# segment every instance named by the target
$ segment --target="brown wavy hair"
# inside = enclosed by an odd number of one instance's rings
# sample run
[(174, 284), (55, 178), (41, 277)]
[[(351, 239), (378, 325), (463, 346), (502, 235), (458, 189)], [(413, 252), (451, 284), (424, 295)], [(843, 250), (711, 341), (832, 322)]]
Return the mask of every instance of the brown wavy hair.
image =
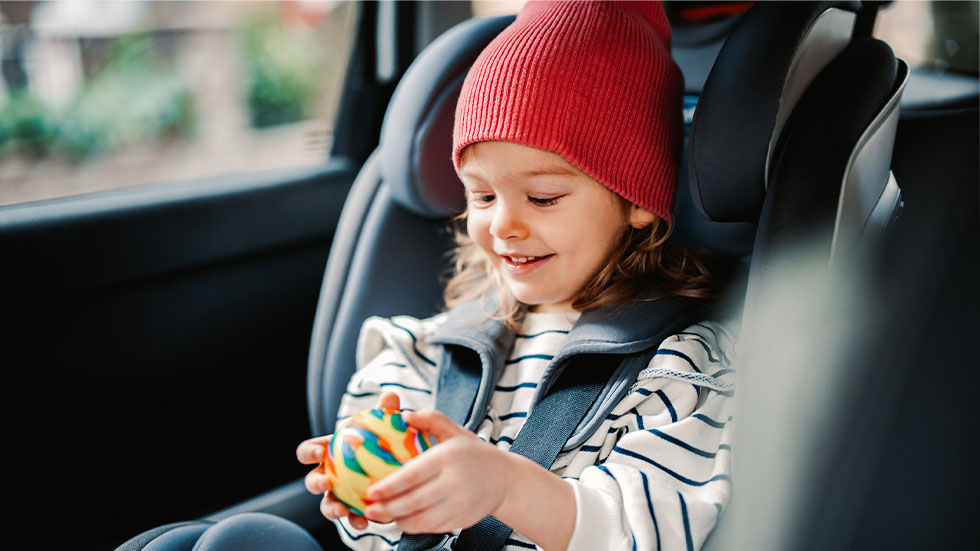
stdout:
[[(572, 307), (578, 311), (585, 311), (624, 303), (637, 298), (653, 285), (663, 294), (650, 298), (681, 297), (709, 300), (717, 298), (731, 279), (735, 266), (735, 259), (727, 255), (711, 251), (696, 252), (667, 242), (672, 227), (664, 220), (656, 216), (652, 223), (640, 229), (627, 225), (618, 245), (605, 265), (583, 287)], [(444, 299), (447, 308), (473, 300), (492, 292), (500, 297), (497, 312), (487, 312), (488, 316), (516, 325), (527, 309), (527, 305), (520, 303), (510, 292), (496, 269), (488, 262), (485, 254), (465, 232), (465, 213), (454, 219), (456, 247), (452, 253), (452, 273), (445, 286)]]

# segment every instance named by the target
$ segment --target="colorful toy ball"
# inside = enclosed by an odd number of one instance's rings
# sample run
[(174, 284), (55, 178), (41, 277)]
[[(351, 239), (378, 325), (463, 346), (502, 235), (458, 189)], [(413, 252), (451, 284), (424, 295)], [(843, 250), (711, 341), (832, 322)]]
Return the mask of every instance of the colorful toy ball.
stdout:
[(368, 486), (392, 473), (405, 462), (436, 444), (435, 438), (406, 424), (403, 419), (400, 410), (382, 409), (371, 409), (354, 414), (339, 425), (332, 438), (322, 465), (335, 497), (347, 506), (352, 512), (363, 516), (363, 510), (371, 502), (365, 498)]

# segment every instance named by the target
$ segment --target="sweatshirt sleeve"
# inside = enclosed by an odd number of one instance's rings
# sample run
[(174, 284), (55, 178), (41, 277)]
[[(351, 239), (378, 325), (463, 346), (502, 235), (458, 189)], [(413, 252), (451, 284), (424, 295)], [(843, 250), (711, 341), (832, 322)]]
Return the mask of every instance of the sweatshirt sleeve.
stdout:
[[(375, 407), (381, 392), (392, 391), (399, 395), (401, 408), (414, 410), (433, 407), (434, 403), (433, 389), (436, 381), (436, 359), (439, 351), (426, 343), (425, 337), (441, 320), (442, 316), (421, 320), (405, 316), (391, 318), (372, 317), (365, 321), (358, 339), (357, 352), (357, 370), (349, 382), (338, 412), (338, 423), (357, 412)], [(345, 517), (334, 521), (342, 540), (349, 547), (358, 551), (386, 551), (395, 549), (402, 534), (395, 523), (383, 524), (370, 522), (366, 530), (356, 530)]]
[(575, 529), (568, 549), (574, 551), (601, 549), (613, 551), (638, 549), (693, 550), (701, 547), (725, 506), (730, 495), (731, 405), (733, 378), (729, 335), (720, 325), (699, 324), (664, 342), (629, 394), (614, 411), (616, 419), (602, 444), (582, 447), (602, 448), (593, 464), (583, 469), (578, 477), (565, 477), (574, 488), (577, 509)]

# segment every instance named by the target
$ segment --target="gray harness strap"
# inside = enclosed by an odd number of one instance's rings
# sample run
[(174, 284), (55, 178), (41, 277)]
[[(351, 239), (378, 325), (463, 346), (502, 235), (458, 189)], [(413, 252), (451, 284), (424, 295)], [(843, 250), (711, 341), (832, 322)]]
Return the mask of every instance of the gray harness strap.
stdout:
[[(643, 350), (627, 354), (584, 354), (569, 356), (558, 366), (559, 372), (545, 394), (534, 407), (510, 449), (549, 469), (568, 440), (596, 405), (597, 401), (611, 383), (611, 374), (634, 381), (655, 354), (660, 342), (705, 316), (707, 308), (699, 302), (680, 298), (668, 298), (657, 301), (648, 308), (648, 315), (656, 317), (648, 323), (658, 329), (649, 342), (657, 343)], [(476, 403), (487, 403), (477, 396), (484, 375), (479, 354), (462, 346), (448, 345), (442, 357), (436, 403), (437, 408), (459, 425), (473, 425), (486, 411), (471, 411)], [(487, 516), (475, 525), (462, 531), (452, 549), (458, 551), (498, 551), (506, 542), (513, 529), (491, 516)], [(424, 551), (441, 548), (450, 537), (445, 534), (417, 534), (404, 536), (399, 542), (398, 551)]]

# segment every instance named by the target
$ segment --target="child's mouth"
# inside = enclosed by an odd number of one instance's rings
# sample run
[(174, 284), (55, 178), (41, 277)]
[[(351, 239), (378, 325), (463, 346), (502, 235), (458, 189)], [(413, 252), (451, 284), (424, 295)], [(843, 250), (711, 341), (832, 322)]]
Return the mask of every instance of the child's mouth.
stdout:
[(508, 272), (517, 275), (527, 274), (542, 264), (554, 255), (550, 254), (542, 256), (517, 256), (501, 255), (504, 265)]

